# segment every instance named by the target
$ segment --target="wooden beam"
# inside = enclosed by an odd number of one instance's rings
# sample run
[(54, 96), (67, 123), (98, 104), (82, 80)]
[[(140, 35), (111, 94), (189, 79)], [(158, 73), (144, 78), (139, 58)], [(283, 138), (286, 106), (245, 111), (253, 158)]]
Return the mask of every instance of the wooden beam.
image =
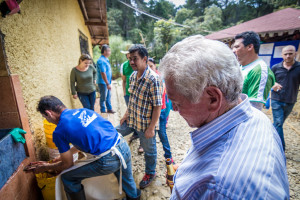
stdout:
[(86, 22), (85, 20), (85, 25), (91, 25), (94, 26), (92, 25), (101, 26), (106, 26), (106, 23), (102, 21), (98, 21), (88, 20)]
[(82, 8), (82, 11), (84, 15), (85, 19), (85, 20), (89, 20), (86, 10), (85, 3), (84, 5), (84, 0), (78, 0), (81, 8)]

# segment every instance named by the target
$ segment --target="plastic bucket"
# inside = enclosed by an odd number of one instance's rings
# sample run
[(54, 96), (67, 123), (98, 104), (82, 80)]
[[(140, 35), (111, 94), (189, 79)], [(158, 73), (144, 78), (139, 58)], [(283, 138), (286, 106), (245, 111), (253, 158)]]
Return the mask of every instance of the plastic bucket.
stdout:
[(56, 145), (53, 142), (53, 131), (55, 130), (56, 126), (55, 124), (48, 122), (45, 118), (43, 122), (44, 124), (44, 131), (46, 139), (46, 142), (47, 146), (53, 149), (57, 149)]
[(44, 200), (55, 200), (55, 190), (56, 176), (54, 176), (48, 173), (40, 173), (35, 175), (37, 180), (38, 186), (41, 190)]

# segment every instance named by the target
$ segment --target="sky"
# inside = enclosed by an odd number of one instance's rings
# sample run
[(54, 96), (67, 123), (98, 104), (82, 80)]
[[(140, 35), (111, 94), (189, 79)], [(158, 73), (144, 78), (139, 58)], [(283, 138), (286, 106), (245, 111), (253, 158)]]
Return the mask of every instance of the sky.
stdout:
[[(176, 7), (181, 6), (179, 5), (184, 5), (186, 0), (167, 0), (170, 2), (174, 3)], [(145, 0), (147, 2), (150, 0)]]
[(177, 7), (181, 5), (184, 5), (186, 0), (167, 0), (175, 4), (176, 6)]

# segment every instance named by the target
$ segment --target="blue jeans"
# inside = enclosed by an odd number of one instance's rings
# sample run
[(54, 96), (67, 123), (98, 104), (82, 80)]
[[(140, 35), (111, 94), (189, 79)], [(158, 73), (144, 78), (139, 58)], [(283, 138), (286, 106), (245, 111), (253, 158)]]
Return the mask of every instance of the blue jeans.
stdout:
[(273, 117), (273, 124), (279, 135), (283, 146), (284, 151), (285, 149), (285, 143), (284, 139), (283, 126), (284, 122), (293, 109), (294, 103), (286, 103), (278, 101), (272, 99), (271, 102), (272, 111)]
[(128, 107), (129, 99), (130, 96), (129, 95), (125, 95), (124, 98), (127, 108)]
[[(157, 158), (156, 139), (155, 135), (151, 138), (146, 139), (144, 132), (138, 131), (136, 131), (140, 139), (141, 146), (142, 146), (144, 150), (145, 166), (146, 169), (145, 170), (146, 174), (155, 174), (155, 171)], [(121, 125), (117, 125), (119, 126), (115, 127), (118, 132), (124, 136), (125, 136), (135, 131), (133, 128), (128, 127), (126, 122), (125, 122)]]
[[(120, 168), (120, 160), (116, 153), (113, 157), (111, 153), (108, 154), (93, 162), (85, 165), (76, 169), (72, 170), (61, 175), (61, 179), (64, 185), (65, 191), (69, 193), (79, 192), (81, 189), (81, 181), (86, 178), (100, 176), (109, 174), (114, 173), (119, 182)], [(124, 166), (122, 166), (122, 186), (124, 191), (129, 197), (134, 198), (138, 197), (140, 195), (140, 191), (136, 187), (132, 172), (131, 159), (131, 155), (129, 147), (122, 136), (119, 143), (116, 147), (120, 152), (122, 154), (125, 161), (127, 165), (127, 169), (124, 169)]]
[(96, 93), (95, 91), (89, 94), (79, 93), (78, 91), (77, 95), (83, 106), (85, 108), (92, 110), (94, 110), (94, 108), (96, 97)]
[(166, 132), (166, 126), (167, 120), (166, 109), (162, 109), (161, 112), (159, 120), (159, 127), (158, 134), (160, 139), (163, 146), (164, 152), (165, 152), (164, 157), (167, 158), (172, 158), (172, 153), (171, 155), (170, 147), (168, 139)]
[(111, 90), (108, 90), (106, 85), (104, 84), (98, 84), (99, 89), (100, 93), (100, 111), (103, 112), (101, 113), (106, 112), (106, 107), (107, 109), (108, 110), (112, 110), (111, 101)]

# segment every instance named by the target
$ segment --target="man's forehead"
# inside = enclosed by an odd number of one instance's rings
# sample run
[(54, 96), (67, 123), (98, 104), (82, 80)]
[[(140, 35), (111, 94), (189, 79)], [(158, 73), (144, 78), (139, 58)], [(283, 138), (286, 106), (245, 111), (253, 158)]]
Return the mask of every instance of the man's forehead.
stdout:
[(234, 43), (234, 45), (239, 45), (243, 44), (243, 39), (241, 38), (237, 39), (236, 39)]
[(295, 53), (295, 50), (292, 48), (286, 48), (282, 50), (283, 55), (284, 54), (289, 53)]
[(130, 57), (139, 57), (139, 55), (137, 51), (130, 53)]

